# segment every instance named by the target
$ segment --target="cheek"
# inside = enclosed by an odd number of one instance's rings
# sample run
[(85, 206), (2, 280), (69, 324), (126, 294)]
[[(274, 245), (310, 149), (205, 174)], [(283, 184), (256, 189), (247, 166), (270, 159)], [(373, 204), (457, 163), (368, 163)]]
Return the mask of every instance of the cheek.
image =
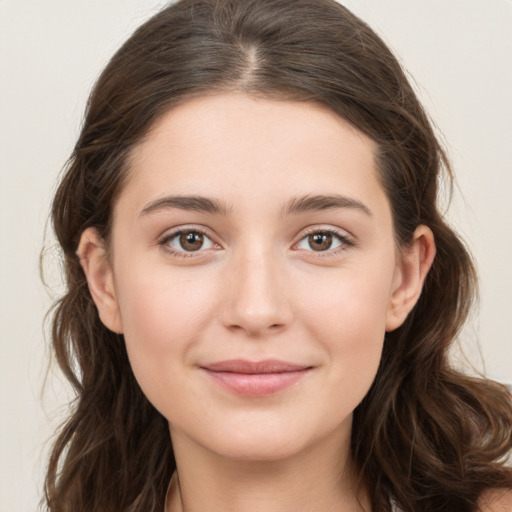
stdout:
[(204, 319), (215, 295), (215, 289), (212, 279), (197, 272), (180, 273), (175, 271), (170, 267), (165, 267), (156, 271), (150, 272), (145, 269), (132, 268), (131, 272), (126, 272), (116, 288), (117, 296), (125, 335), (132, 335), (140, 341), (144, 338), (144, 342), (152, 344), (156, 349), (161, 342), (161, 349), (165, 349), (170, 342), (189, 337), (195, 331)]
[(136, 377), (143, 390), (149, 398), (164, 390), (159, 389), (164, 381), (163, 376), (184, 365), (190, 351), (199, 340), (200, 335), (210, 317), (215, 295), (213, 285), (207, 286), (201, 277), (183, 277), (166, 268), (163, 272), (137, 272), (137, 268), (132, 268), (130, 272), (124, 275), (116, 288), (123, 327), (123, 332), (130, 362)]
[(381, 264), (370, 266), (363, 265), (348, 267), (332, 273), (327, 273), (323, 276), (316, 276), (315, 283), (305, 281), (301, 290), (297, 291), (301, 311), (298, 315), (308, 319), (311, 325), (321, 329), (325, 332), (339, 332), (347, 340), (365, 339), (363, 333), (378, 332), (384, 334), (386, 315), (390, 303), (392, 292), (392, 282), (394, 265), (390, 264)]
[(376, 265), (359, 271), (354, 268), (346, 270), (324, 282), (320, 280), (315, 287), (310, 287), (307, 295), (303, 292), (309, 299), (302, 302), (302, 315), (306, 327), (313, 337), (319, 341), (328, 355), (332, 369), (331, 379), (338, 382), (341, 389), (352, 389), (356, 396), (352, 398), (357, 402), (363, 398), (375, 377), (380, 361), (385, 333), (386, 315), (391, 296), (392, 260), (389, 265)]

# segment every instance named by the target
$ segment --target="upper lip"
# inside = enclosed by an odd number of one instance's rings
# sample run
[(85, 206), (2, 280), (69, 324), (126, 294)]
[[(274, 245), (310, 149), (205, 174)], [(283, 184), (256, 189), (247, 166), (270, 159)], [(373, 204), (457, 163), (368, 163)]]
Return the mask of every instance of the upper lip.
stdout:
[(209, 363), (200, 367), (215, 372), (227, 372), (245, 374), (257, 374), (280, 373), (305, 370), (311, 367), (307, 365), (303, 365), (277, 360), (265, 360), (253, 362), (251, 361), (238, 359)]

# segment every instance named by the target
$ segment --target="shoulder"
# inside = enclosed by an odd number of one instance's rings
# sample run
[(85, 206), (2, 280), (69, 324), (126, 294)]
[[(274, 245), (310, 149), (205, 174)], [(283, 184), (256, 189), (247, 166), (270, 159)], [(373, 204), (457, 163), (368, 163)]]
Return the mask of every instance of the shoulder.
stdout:
[(512, 489), (490, 489), (484, 493), (479, 500), (479, 512), (512, 512)]

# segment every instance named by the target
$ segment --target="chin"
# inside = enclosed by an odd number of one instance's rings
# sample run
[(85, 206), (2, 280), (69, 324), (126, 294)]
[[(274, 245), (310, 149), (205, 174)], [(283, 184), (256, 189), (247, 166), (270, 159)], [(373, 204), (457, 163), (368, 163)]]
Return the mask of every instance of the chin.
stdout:
[(306, 448), (306, 443), (295, 440), (289, 439), (289, 436), (270, 435), (270, 436), (259, 435), (249, 439), (226, 439), (224, 442), (216, 444), (214, 451), (220, 456), (228, 459), (240, 461), (263, 462), (274, 462), (288, 459), (298, 454)]
[(191, 440), (210, 452), (227, 459), (240, 461), (271, 462), (283, 461), (306, 454), (313, 448), (317, 448), (323, 445), (328, 451), (332, 450), (339, 451), (350, 440), (351, 416), (341, 423), (336, 423), (309, 421), (305, 418), (300, 416), (290, 421), (271, 421), (267, 418), (258, 420), (248, 415), (252, 422), (236, 422), (216, 426), (212, 425), (208, 432), (197, 432), (198, 436), (191, 436)]

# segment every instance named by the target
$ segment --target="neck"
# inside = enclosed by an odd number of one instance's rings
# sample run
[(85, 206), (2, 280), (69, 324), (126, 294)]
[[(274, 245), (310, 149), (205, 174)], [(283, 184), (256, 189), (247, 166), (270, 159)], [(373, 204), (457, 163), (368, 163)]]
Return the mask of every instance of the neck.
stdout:
[(263, 512), (294, 512), (301, 509), (310, 512), (333, 510), (348, 512), (370, 511), (369, 500), (364, 488), (357, 485), (349, 454), (348, 444), (333, 446), (332, 440), (325, 440), (304, 452), (279, 460), (252, 461), (225, 458), (208, 451), (176, 433), (172, 433), (178, 470), (171, 482), (168, 495), (166, 512)]

